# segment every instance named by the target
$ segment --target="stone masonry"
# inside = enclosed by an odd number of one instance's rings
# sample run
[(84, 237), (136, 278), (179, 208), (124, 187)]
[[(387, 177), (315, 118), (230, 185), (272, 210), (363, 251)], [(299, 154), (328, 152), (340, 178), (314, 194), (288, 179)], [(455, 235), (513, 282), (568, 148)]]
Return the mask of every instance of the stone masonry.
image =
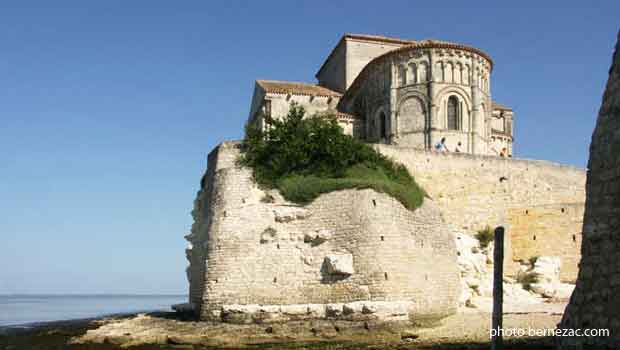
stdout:
[(237, 143), (225, 142), (210, 153), (207, 173), (195, 203), (193, 232), (186, 238), (191, 242), (188, 252), (191, 303), (204, 319), (242, 323), (314, 318), (326, 318), (398, 320), (440, 318), (456, 311), (460, 289), (454, 234), (449, 229), (432, 200), (426, 200), (424, 205), (413, 212), (391, 197), (371, 190), (347, 190), (324, 194), (305, 207), (286, 202), (277, 191), (265, 192), (254, 183), (250, 169), (239, 167), (235, 161), (239, 153)]
[(507, 225), (505, 268), (507, 274), (513, 276), (518, 272), (518, 261), (526, 261), (539, 256), (555, 256), (561, 259), (561, 281), (574, 283), (577, 273), (577, 266), (580, 256), (581, 229), (585, 196), (585, 170), (544, 161), (449, 153), (441, 153), (387, 145), (374, 145), (380, 152), (405, 165), (438, 206), (448, 223), (471, 235), (488, 226), (492, 228), (499, 225)]
[(620, 349), (620, 267), (620, 103), (620, 32), (619, 34), (607, 84), (590, 148), (589, 168), (586, 191), (587, 195), (583, 231), (582, 258), (576, 287), (559, 327), (565, 329), (609, 329), (611, 336), (587, 337), (565, 337), (557, 338), (558, 349)]
[[(187, 251), (189, 261), (190, 301), (203, 318), (236, 322), (331, 317), (397, 319), (439, 317), (454, 312), (462, 290), (456, 259), (456, 233), (473, 235), (480, 229), (508, 223), (506, 246), (506, 274), (516, 277), (519, 271), (519, 262), (540, 256), (558, 257), (562, 282), (574, 282), (579, 258), (580, 228), (583, 208), (585, 173), (579, 169), (546, 162), (460, 154), (446, 154), (386, 145), (375, 145), (379, 151), (406, 165), (430, 196), (425, 205), (412, 213), (391, 197), (368, 190), (340, 191), (323, 195), (308, 206), (302, 207), (285, 201), (277, 191), (264, 191), (253, 182), (250, 169), (241, 168), (235, 163), (239, 153), (235, 142), (225, 142), (210, 153), (208, 167), (195, 203), (193, 214), (195, 222), (189, 235), (190, 247)], [(365, 308), (374, 312), (358, 314)], [(344, 309), (360, 311), (347, 314)]]

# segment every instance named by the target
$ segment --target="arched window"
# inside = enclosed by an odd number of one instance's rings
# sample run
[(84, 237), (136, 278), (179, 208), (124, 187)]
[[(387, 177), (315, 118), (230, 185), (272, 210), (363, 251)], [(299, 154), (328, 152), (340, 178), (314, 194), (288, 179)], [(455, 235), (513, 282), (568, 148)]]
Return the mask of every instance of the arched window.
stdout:
[(385, 114), (382, 111), (379, 117), (380, 129), (380, 138), (386, 139), (387, 140), (388, 139), (387, 122), (387, 118)]
[(449, 62), (445, 65), (444, 76), (444, 81), (447, 82), (453, 82), (453, 73), (454, 69), (453, 68), (453, 64), (450, 62)]
[(401, 65), (399, 66), (398, 67), (398, 71), (400, 83), (400, 86), (404, 86), (407, 84), (406, 71), (406, 67)]
[(455, 95), (448, 98), (447, 109), (447, 128), (450, 130), (458, 130), (458, 123), (459, 102)]
[(428, 79), (428, 70), (427, 68), (428, 66), (426, 62), (420, 62), (419, 69), (419, 82), (422, 83), (426, 82)]
[(411, 63), (409, 64), (411, 75), (411, 79), (410, 83), (413, 84), (414, 84), (418, 83), (417, 74), (417, 66), (415, 63)]

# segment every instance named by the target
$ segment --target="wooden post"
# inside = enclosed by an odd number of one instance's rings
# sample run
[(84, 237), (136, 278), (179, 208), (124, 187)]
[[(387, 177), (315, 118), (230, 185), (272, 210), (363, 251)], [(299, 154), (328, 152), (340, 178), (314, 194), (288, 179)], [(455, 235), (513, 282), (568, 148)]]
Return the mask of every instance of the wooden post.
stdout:
[(503, 341), (501, 331), (502, 327), (503, 303), (503, 270), (504, 248), (504, 227), (500, 226), (495, 229), (494, 236), (494, 267), (493, 290), (493, 302), (492, 325), (492, 329), (496, 332), (492, 338), (492, 350), (503, 350)]

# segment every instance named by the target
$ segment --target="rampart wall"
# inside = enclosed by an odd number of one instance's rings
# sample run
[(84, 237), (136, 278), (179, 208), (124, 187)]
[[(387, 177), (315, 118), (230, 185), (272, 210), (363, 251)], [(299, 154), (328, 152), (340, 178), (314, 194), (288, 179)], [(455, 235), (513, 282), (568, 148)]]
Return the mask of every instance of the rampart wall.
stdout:
[(210, 155), (207, 173), (195, 204), (194, 214), (195, 222), (188, 240), (193, 244), (188, 253), (190, 260), (191, 299), (203, 318), (236, 322), (248, 322), (274, 319), (340, 317), (358, 319), (379, 317), (393, 320), (435, 318), (455, 313), (460, 292), (460, 285), (453, 234), (444, 223), (439, 211), (430, 200), (412, 213), (392, 197), (369, 190), (345, 190), (322, 195), (309, 205), (302, 207), (283, 200), (276, 191), (265, 192), (254, 183), (249, 169), (237, 166), (235, 160), (239, 154), (236, 142), (220, 144)]
[[(443, 153), (386, 145), (374, 145), (380, 152), (406, 165), (418, 182), (439, 207), (447, 222), (473, 234), (487, 226), (507, 225), (510, 251), (506, 255), (514, 260), (526, 260), (539, 256), (558, 256), (562, 259), (561, 279), (566, 282), (575, 282), (580, 254), (581, 231), (585, 198), (586, 170), (544, 161), (450, 153)], [(516, 265), (508, 266), (508, 273), (516, 273)]]

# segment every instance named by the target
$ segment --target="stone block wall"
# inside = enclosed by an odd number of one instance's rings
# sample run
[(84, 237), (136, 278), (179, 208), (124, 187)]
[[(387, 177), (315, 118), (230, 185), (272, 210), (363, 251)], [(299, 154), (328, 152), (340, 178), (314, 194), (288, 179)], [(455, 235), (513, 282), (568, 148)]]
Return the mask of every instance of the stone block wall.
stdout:
[[(388, 145), (374, 145), (380, 152), (404, 164), (441, 210), (447, 222), (473, 234), (487, 226), (508, 225), (508, 240), (506, 244), (512, 246), (511, 251), (507, 252), (506, 259), (526, 261), (535, 256), (559, 256), (562, 260), (562, 279), (567, 282), (574, 281), (580, 256), (579, 247), (582, 217), (585, 198), (585, 171), (574, 167), (561, 165), (545, 161), (527, 160), (489, 156), (449, 153), (441, 153)], [(507, 265), (507, 274), (517, 273), (517, 265)]]
[(444, 223), (440, 213), (431, 200), (412, 213), (392, 197), (369, 190), (346, 190), (324, 194), (304, 208), (286, 201), (275, 191), (265, 192), (254, 183), (249, 169), (238, 167), (234, 161), (239, 154), (236, 143), (223, 143), (210, 154), (207, 174), (195, 204), (194, 214), (195, 222), (188, 240), (193, 244), (189, 255), (199, 257), (190, 261), (191, 299), (204, 319), (245, 322), (249, 320), (278, 319), (289, 317), (330, 317), (420, 319), (443, 317), (456, 311), (460, 287), (453, 234)]
[(619, 34), (607, 84), (590, 148), (589, 170), (587, 180), (587, 195), (583, 229), (582, 258), (576, 286), (559, 327), (565, 329), (609, 329), (609, 336), (583, 337), (557, 337), (557, 349), (620, 349), (620, 343), (620, 285), (620, 107), (620, 32)]
[(512, 259), (516, 261), (527, 261), (531, 258), (543, 256), (555, 256), (561, 259), (560, 281), (568, 283), (575, 283), (577, 276), (581, 243), (581, 232), (583, 223), (584, 203), (559, 203), (549, 205), (533, 206), (526, 209), (520, 208), (508, 209), (508, 221), (510, 228), (510, 235), (512, 247)]

